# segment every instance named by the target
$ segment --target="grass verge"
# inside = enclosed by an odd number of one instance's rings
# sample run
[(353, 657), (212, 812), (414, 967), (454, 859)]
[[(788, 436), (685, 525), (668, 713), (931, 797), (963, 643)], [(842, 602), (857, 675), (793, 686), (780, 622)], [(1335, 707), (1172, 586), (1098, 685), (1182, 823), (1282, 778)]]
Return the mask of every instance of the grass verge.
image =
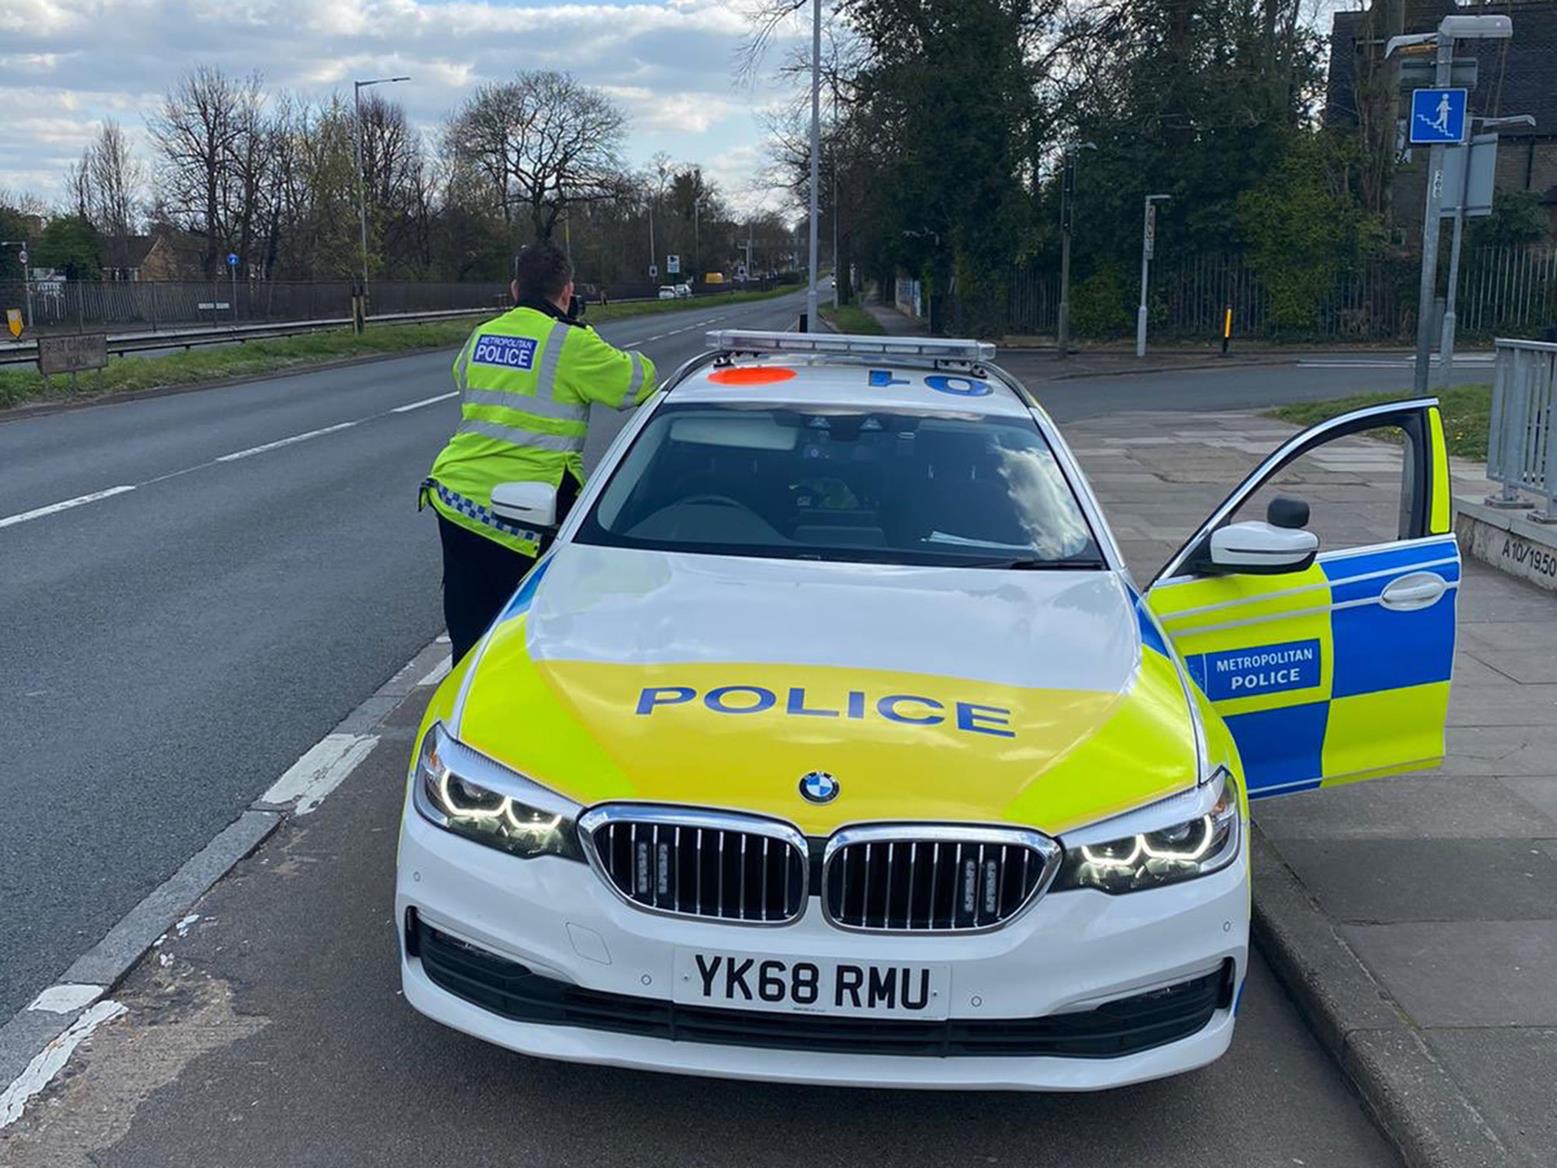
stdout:
[(885, 329), (872, 315), (856, 304), (838, 306), (820, 306), (818, 310), (821, 316), (842, 333), (857, 335), (884, 335)]
[[(158, 357), (112, 358), (104, 369), (79, 374), (75, 390), (68, 375), (43, 376), (30, 367), (0, 367), (0, 409), (34, 401), (66, 399), (188, 385), (252, 376), (346, 359), (460, 346), (482, 312), (467, 317), (433, 323), (371, 325), (360, 337), (347, 329), (328, 329), (305, 334), (199, 348)], [(652, 301), (590, 306), (586, 319), (596, 323), (698, 307), (711, 307), (769, 298), (795, 289), (784, 288), (769, 292), (733, 293), (694, 301)]]
[[(1470, 384), (1436, 392), (1443, 414), (1446, 442), (1450, 454), (1480, 460), (1487, 456), (1492, 386), (1488, 384)], [(1312, 425), (1351, 410), (1398, 400), (1407, 395), (1397, 392), (1360, 394), (1338, 399), (1290, 404), (1267, 411), (1267, 416), (1305, 426)]]

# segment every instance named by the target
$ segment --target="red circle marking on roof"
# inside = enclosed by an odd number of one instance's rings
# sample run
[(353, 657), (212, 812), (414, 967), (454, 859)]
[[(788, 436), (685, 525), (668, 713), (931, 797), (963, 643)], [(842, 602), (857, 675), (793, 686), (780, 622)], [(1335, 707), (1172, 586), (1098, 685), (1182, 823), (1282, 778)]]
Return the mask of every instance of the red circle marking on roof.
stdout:
[(709, 374), (708, 381), (715, 384), (726, 385), (755, 385), (776, 383), (789, 380), (795, 377), (795, 371), (791, 368), (779, 366), (750, 366), (721, 369)]

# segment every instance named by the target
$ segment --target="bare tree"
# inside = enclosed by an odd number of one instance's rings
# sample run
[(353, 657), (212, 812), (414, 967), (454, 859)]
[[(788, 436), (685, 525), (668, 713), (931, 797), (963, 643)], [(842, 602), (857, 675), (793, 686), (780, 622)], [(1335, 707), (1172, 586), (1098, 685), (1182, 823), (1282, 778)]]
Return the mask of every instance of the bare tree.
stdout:
[(482, 87), (465, 103), (446, 128), (446, 144), (485, 178), (508, 223), (518, 214), (529, 214), (533, 238), (549, 238), (567, 207), (617, 198), (623, 190), (621, 146), (626, 122), (622, 113), (601, 91), (578, 84), (569, 74), (547, 71), (520, 73), (513, 82)]
[(162, 204), (181, 226), (205, 238), (203, 265), (208, 276), (217, 275), (220, 255), (237, 241), (241, 219), (244, 233), (253, 227), (245, 197), (257, 189), (262, 170), (253, 139), (260, 133), (263, 99), (259, 75), (237, 80), (215, 67), (199, 66), (184, 76), (166, 96), (161, 108), (147, 120), (150, 132), (159, 152), (158, 183)]

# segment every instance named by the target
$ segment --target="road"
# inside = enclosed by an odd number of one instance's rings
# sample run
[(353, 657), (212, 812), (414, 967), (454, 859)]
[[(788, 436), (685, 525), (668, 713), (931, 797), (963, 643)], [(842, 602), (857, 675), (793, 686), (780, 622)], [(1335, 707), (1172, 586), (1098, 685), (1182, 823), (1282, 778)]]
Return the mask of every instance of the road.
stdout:
[[(0, 423), (0, 700), (0, 752), (13, 763), (0, 771), (0, 1021), (28, 1001), (440, 630), (436, 528), (413, 508), (416, 483), (455, 422), (446, 355), (438, 353)], [(97, 1163), (397, 1163), (510, 1161), (572, 1163), (789, 1162), (800, 1145), (819, 1162), (1078, 1162), (1095, 1154), (1108, 1163), (1389, 1164), (1393, 1158), (1264, 966), (1257, 965), (1234, 1054), (1210, 1070), (1177, 1082), (1071, 1101), (962, 1096), (927, 1107), (902, 1095), (740, 1087), (552, 1066), (508, 1056), (422, 1022), (396, 1000), (388, 892), (398, 788), (416, 710), (412, 701), (371, 758), (304, 828), (290, 824), (213, 894), (202, 925), (160, 963), (144, 963), (119, 994), (137, 1021), (103, 1042), (89, 1067), (108, 1074), (115, 1049), (145, 1104), (132, 1131), (115, 1121), (78, 1140), (77, 1151), (125, 1141)], [(1034, 382), (1060, 421), (1113, 410), (1272, 403), (1317, 393), (1314, 369), (1262, 366), (1221, 372)], [(782, 327), (792, 322), (799, 296), (615, 323), (601, 329), (614, 343), (639, 346), (666, 369), (698, 350), (707, 326)], [(1357, 370), (1364, 389), (1409, 384), (1406, 367)], [(151, 1040), (158, 1024), (180, 1035), (165, 1057)], [(83, 1101), (101, 1121), (118, 1113), (99, 1097)], [(590, 438), (596, 451), (615, 427), (605, 418)], [(1352, 389), (1326, 374), (1326, 394)]]
[[(237, 815), (296, 759), (440, 630), (439, 551), (433, 517), (415, 511), (416, 486), (458, 418), (451, 387), (450, 354), (438, 353), (0, 423), (0, 758), (0, 889), (0, 1021), (10, 1016)], [(789, 327), (803, 300), (790, 297), (611, 322), (600, 329), (613, 343), (638, 346), (667, 371), (702, 349), (707, 327)], [(27, 519), (35, 512), (103, 492), (119, 493)]]

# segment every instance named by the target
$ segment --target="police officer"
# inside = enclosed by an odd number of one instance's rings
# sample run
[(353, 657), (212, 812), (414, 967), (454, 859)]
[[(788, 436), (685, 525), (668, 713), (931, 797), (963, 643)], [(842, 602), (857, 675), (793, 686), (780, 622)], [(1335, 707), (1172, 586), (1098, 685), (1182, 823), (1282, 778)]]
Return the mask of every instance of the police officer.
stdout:
[(460, 661), (496, 617), (539, 552), (540, 535), (499, 517), (491, 510), (491, 493), (498, 484), (519, 481), (546, 482), (557, 488), (559, 525), (585, 479), (582, 458), (592, 402), (622, 410), (639, 404), (656, 390), (653, 362), (639, 353), (617, 350), (569, 313), (574, 291), (572, 267), (563, 253), (548, 242), (537, 242), (514, 258), (513, 309), (475, 328), (452, 368), (461, 396), (461, 421), (422, 485), (422, 499), (437, 511), (443, 557), (444, 608), (454, 661)]

